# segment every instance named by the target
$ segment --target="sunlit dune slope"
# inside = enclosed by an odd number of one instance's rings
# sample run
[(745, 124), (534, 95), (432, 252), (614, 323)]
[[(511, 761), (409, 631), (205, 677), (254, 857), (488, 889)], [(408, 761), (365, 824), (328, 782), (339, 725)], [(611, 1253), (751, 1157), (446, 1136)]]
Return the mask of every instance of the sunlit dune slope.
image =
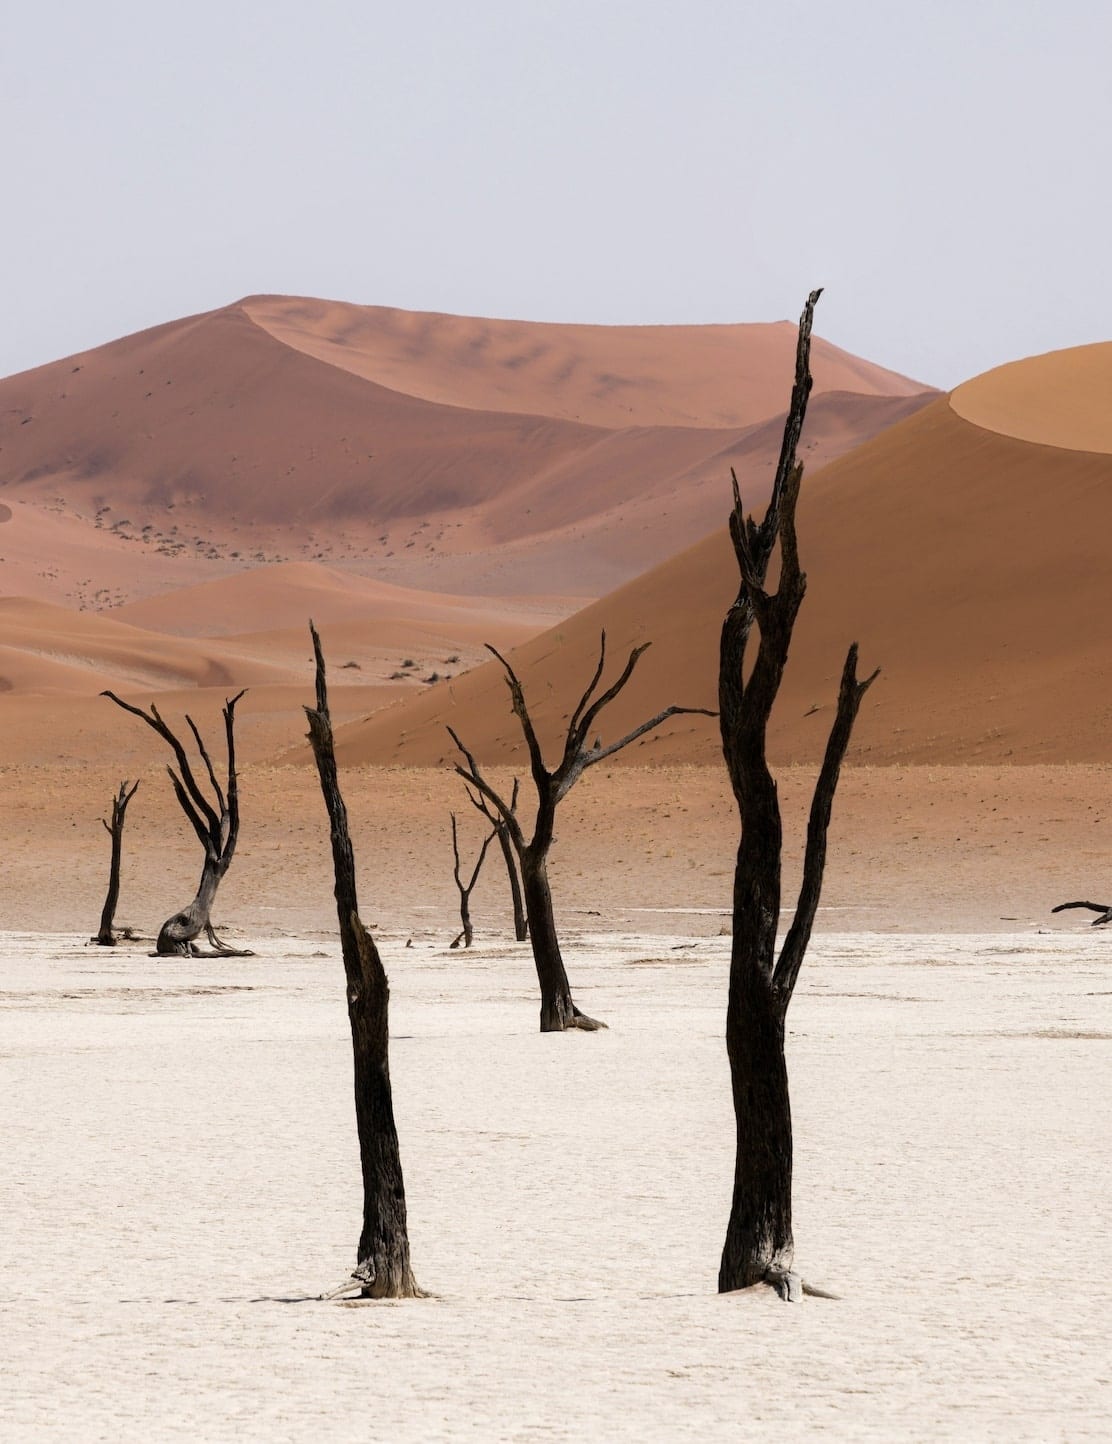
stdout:
[(1112, 341), (1036, 356), (993, 370), (956, 388), (950, 403), (959, 416), (983, 428), (1042, 445), (1098, 453), (1112, 452)]
[[(863, 669), (884, 669), (862, 710), (852, 752), (858, 761), (1112, 761), (1112, 577), (1106, 541), (1112, 522), (1112, 455), (1036, 444), (971, 424), (944, 398), (806, 479), (799, 517), (802, 560), (810, 579), (770, 744), (777, 759), (815, 761), (822, 753), (846, 646), (858, 639)], [(626, 693), (607, 715), (603, 735), (610, 739), (668, 703), (714, 706), (720, 621), (736, 590), (736, 569), (722, 529), (519, 649), (514, 656), (549, 747), (593, 667), (600, 629), (606, 627), (615, 668), (633, 643), (653, 641)], [(451, 756), (444, 723), (451, 722), (483, 759), (521, 758), (519, 735), (497, 667), (489, 666), (347, 729), (339, 740), (345, 761), (432, 763)], [(682, 718), (657, 740), (633, 747), (634, 759), (712, 761), (718, 748), (714, 722)], [(1052, 419), (1055, 386), (1068, 408), (1084, 358), (1069, 352), (1042, 361), (1042, 407)], [(991, 382), (995, 395), (1007, 394), (1007, 367)]]
[(17, 597), (0, 597), (0, 692), (49, 694), (67, 693), (86, 694), (106, 688), (160, 692), (179, 687), (238, 687), (290, 680), (290, 672), (222, 643), (164, 637), (95, 613), (77, 613), (45, 603)]
[[(453, 316), (295, 297), (257, 296), (241, 302), (245, 313), (263, 329), (293, 348), (402, 393), (451, 406), (553, 417), (608, 429), (661, 426), (739, 428), (780, 412), (784, 404), (783, 377), (793, 374), (796, 326), (788, 321), (726, 325), (614, 326), (559, 324)], [(815, 339), (814, 366), (817, 390), (903, 397), (923, 391), (922, 385)]]
[(411, 623), (443, 636), (469, 636), (485, 627), (506, 636), (521, 636), (538, 628), (527, 620), (529, 607), (510, 601), (424, 592), (334, 570), (321, 564), (294, 562), (256, 568), (119, 607), (112, 615), (124, 621), (169, 634), (215, 637), (305, 627), (310, 618), (319, 623), (345, 623), (372, 626), (384, 637), (400, 623)]

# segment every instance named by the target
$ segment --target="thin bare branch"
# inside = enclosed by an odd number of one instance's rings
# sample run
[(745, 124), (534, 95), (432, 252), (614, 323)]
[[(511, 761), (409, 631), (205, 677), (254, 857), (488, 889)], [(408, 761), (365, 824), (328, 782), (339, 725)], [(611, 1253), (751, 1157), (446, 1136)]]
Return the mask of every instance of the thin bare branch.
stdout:
[(813, 795), (809, 818), (801, 886), (794, 918), (786, 936), (773, 976), (773, 986), (785, 1011), (790, 1002), (810, 938), (819, 903), (826, 860), (827, 839), (834, 797), (842, 764), (862, 698), (879, 674), (879, 668), (863, 681), (857, 681), (856, 669), (858, 650), (855, 642), (849, 648), (842, 675), (835, 717)]

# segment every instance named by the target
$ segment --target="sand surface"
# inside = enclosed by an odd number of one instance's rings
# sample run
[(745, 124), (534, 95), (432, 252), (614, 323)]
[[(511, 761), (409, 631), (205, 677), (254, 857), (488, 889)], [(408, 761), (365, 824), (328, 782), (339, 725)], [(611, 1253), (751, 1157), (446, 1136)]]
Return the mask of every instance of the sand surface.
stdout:
[(722, 1029), (727, 953), (725, 940), (570, 930), (568, 953), (583, 1003), (612, 1023), (599, 1037), (538, 1035), (530, 966), (521, 949), (490, 944), (464, 958), (427, 936), (383, 939), (392, 980), (392, 1069), (416, 1273), (431, 1299), (355, 1308), (313, 1301), (352, 1266), (360, 1193), (340, 965), (333, 936), (256, 940), (261, 957), (230, 963), (156, 963), (137, 953), (87, 951), (73, 935), (0, 935), (4, 1152), (21, 1166), (5, 1171), (0, 1308), (6, 1362), (0, 1421), (7, 1438), (714, 1440), (813, 1436), (847, 1439), (1098, 1439), (1108, 1437), (1112, 1254), (1105, 1099), (1112, 1084), (1112, 991), (1106, 938), (1092, 935), (829, 933), (817, 940), (792, 1011), (789, 1036), (796, 1146), (796, 1241), (803, 1273), (843, 1297), (788, 1308), (766, 1292), (717, 1297), (714, 1282), (728, 1204), (732, 1130)]

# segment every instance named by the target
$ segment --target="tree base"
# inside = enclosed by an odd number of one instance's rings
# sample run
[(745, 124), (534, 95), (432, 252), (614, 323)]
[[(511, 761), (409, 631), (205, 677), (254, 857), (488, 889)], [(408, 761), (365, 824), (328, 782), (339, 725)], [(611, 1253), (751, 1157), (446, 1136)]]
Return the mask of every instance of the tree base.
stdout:
[(394, 1299), (417, 1299), (431, 1297), (418, 1286), (408, 1267), (400, 1278), (394, 1277), (381, 1286), (374, 1276), (374, 1268), (365, 1264), (357, 1267), (347, 1279), (335, 1288), (318, 1296), (319, 1301), (337, 1301), (348, 1305)]
[(562, 1011), (555, 1011), (542, 1015), (540, 1031), (544, 1033), (572, 1031), (577, 1030), (591, 1032), (608, 1029), (608, 1024), (584, 1014), (573, 1003), (570, 1014)]
[(743, 1292), (747, 1289), (771, 1288), (783, 1302), (801, 1303), (804, 1297), (810, 1297), (836, 1301), (840, 1300), (841, 1296), (811, 1284), (792, 1270), (778, 1269), (772, 1268), (767, 1271), (764, 1277), (751, 1284), (735, 1290), (720, 1290), (720, 1292)]

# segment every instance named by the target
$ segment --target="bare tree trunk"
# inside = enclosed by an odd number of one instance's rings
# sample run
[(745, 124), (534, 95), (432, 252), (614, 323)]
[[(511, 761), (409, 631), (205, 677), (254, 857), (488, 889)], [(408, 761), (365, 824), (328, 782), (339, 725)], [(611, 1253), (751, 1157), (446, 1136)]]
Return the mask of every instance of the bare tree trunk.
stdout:
[(186, 719), (205, 769), (216, 802), (210, 800), (198, 783), (182, 743), (152, 703), (148, 712), (125, 702), (110, 690), (101, 693), (126, 711), (140, 718), (170, 746), (178, 766), (167, 768), (176, 797), (202, 845), (205, 860), (197, 892), (189, 905), (166, 920), (159, 932), (156, 948), (157, 955), (197, 955), (196, 939), (204, 933), (218, 956), (251, 956), (251, 951), (231, 948), (218, 939), (211, 921), (211, 911), (218, 887), (230, 865), (237, 846), (240, 821), (234, 733), (235, 706), (245, 693), (241, 692), (226, 701), (223, 711), (227, 756), (227, 787), (221, 786), (199, 729), (188, 713)]
[(347, 1002), (353, 1049), (355, 1110), (363, 1179), (363, 1220), (357, 1251), (356, 1268), (350, 1282), (333, 1291), (333, 1295), (358, 1289), (364, 1298), (398, 1298), (422, 1296), (411, 1269), (404, 1186), (389, 1076), (388, 980), (376, 946), (359, 915), (353, 854), (345, 805), (339, 787), (326, 685), (325, 664), (319, 636), (310, 622), (316, 665), (316, 709), (306, 708), (310, 738), (330, 823), (338, 922), (347, 984)]
[(470, 912), (470, 898), (478, 879), (490, 845), (497, 832), (497, 827), (493, 828), (483, 842), (469, 882), (465, 884), (462, 879), (457, 820), (454, 812), (451, 816), (451, 829), (454, 865), (454, 878), (460, 897), (460, 913), (462, 929), (450, 945), (453, 950), (462, 943), (467, 950), (472, 946), (474, 936)]
[(604, 692), (598, 692), (606, 662), (606, 637), (603, 631), (596, 670), (569, 719), (562, 759), (553, 769), (546, 766), (520, 681), (509, 662), (489, 643), (487, 648), (503, 667), (511, 698), (511, 707), (520, 724), (529, 755), (531, 772), (537, 795), (537, 812), (532, 836), (527, 842), (516, 813), (517, 781), (509, 806), (482, 775), (476, 760), (450, 726), (447, 730), (467, 765), (456, 765), (456, 771), (480, 796), (503, 822), (519, 859), (528, 927), (541, 994), (540, 1031), (595, 1030), (607, 1026), (583, 1014), (574, 1004), (559, 947), (546, 868), (547, 856), (553, 841), (556, 808), (587, 768), (613, 755), (673, 716), (696, 713), (713, 716), (707, 709), (670, 706), (614, 742), (604, 746), (598, 736), (589, 744), (597, 717), (624, 689), (648, 643), (634, 647), (619, 677)]
[(583, 1014), (574, 1003), (559, 944), (545, 859), (535, 857), (528, 849), (522, 858), (522, 877), (535, 965), (541, 995), (540, 1032), (556, 1032), (576, 1028), (586, 1031), (595, 1031), (606, 1025)]
[[(800, 321), (795, 382), (770, 502), (763, 522), (744, 517), (735, 477), (730, 530), (740, 574), (739, 592), (723, 623), (720, 646), (719, 711), (724, 756), (738, 808), (741, 832), (734, 878), (730, 984), (726, 1028), (736, 1126), (736, 1155), (732, 1203), (719, 1274), (720, 1292), (768, 1282), (786, 1299), (799, 1299), (805, 1287), (795, 1274), (792, 1223), (792, 1123), (784, 1046), (787, 1012), (816, 916), (821, 891), (833, 797), (861, 699), (877, 673), (858, 683), (856, 643), (849, 648), (842, 676), (836, 713), (811, 804), (801, 886), (792, 924), (777, 957), (776, 937), (781, 897), (782, 826), (776, 785), (766, 762), (766, 733), (787, 660), (792, 633), (807, 583), (799, 563), (795, 519), (803, 467), (794, 459), (812, 383), (808, 357), (816, 292), (809, 297)], [(780, 574), (775, 594), (764, 591), (769, 561), (779, 545)], [(755, 622), (760, 641), (747, 679), (745, 673), (745, 651)]]
[(188, 906), (166, 920), (161, 927), (156, 944), (156, 952), (160, 955), (191, 955), (195, 941), (203, 934), (211, 931), (211, 912), (219, 885), (228, 867), (215, 854), (206, 856), (196, 894)]
[[(528, 936), (528, 923), (524, 905), (517, 860), (509, 827), (498, 811), (491, 806), (486, 797), (466, 789), (468, 797), (474, 807), (492, 823), (502, 852), (510, 889), (515, 938), (516, 942), (525, 942)], [(509, 813), (516, 815), (520, 780), (514, 778)]]
[(95, 941), (102, 946), (115, 946), (116, 940), (113, 929), (115, 913), (119, 898), (123, 832), (127, 807), (139, 784), (137, 780), (129, 791), (126, 780), (121, 783), (112, 803), (111, 822), (102, 818), (102, 824), (109, 833), (111, 841), (110, 872), (108, 888)]

